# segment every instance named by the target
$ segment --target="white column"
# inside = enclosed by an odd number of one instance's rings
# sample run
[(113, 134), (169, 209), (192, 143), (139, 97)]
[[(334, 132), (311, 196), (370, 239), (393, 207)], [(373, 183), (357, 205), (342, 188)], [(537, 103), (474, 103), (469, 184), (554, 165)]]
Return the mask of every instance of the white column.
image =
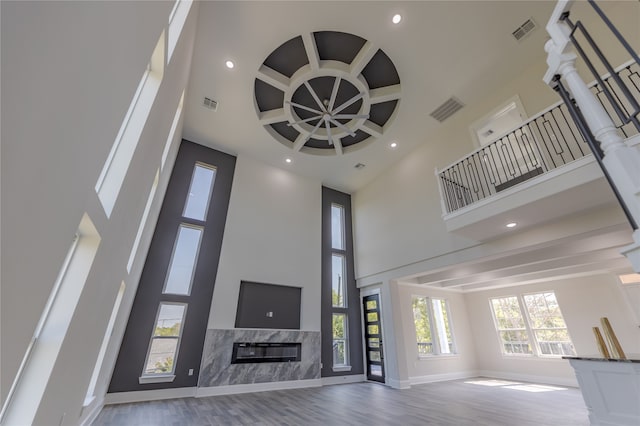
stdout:
[[(588, 126), (595, 138), (599, 142), (604, 153), (603, 164), (636, 223), (640, 225), (640, 150), (636, 147), (628, 146), (620, 135), (611, 119), (601, 104), (589, 89), (578, 73), (575, 67), (576, 56), (572, 51), (572, 46), (569, 36), (570, 30), (567, 24), (559, 19), (560, 14), (568, 9), (572, 3), (565, 1), (559, 1), (546, 28), (552, 38), (545, 44), (545, 50), (548, 54), (547, 61), (549, 68), (545, 75), (544, 79), (547, 84), (552, 85), (554, 75), (560, 75), (566, 83), (567, 88), (574, 98), (583, 115)], [(625, 248), (622, 252), (631, 262), (636, 271), (640, 273), (640, 230), (633, 233), (634, 244)]]

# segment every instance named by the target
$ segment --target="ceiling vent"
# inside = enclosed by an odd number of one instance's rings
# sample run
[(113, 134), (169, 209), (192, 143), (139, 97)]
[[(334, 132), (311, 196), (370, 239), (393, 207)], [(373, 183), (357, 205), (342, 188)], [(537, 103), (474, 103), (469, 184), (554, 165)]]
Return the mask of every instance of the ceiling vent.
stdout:
[(205, 107), (214, 111), (217, 111), (218, 103), (218, 102), (210, 98), (206, 97), (205, 96), (203, 104)]
[(536, 27), (536, 25), (532, 18), (528, 19), (520, 26), (514, 31), (513, 30), (512, 34), (517, 41), (520, 41), (526, 36), (533, 31)]
[(452, 97), (445, 102), (429, 115), (440, 122), (444, 121), (462, 108), (464, 104), (454, 97)]

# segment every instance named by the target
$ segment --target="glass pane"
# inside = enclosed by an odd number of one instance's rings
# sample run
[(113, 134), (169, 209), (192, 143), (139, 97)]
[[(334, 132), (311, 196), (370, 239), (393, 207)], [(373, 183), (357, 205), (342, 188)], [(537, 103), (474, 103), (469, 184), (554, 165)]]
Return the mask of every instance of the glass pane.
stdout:
[(200, 165), (196, 165), (194, 169), (187, 199), (185, 205), (183, 216), (189, 218), (202, 221), (205, 220), (212, 188), (216, 173), (215, 169)]
[(382, 367), (379, 365), (371, 365), (370, 367), (371, 371), (371, 375), (378, 376), (382, 376)]
[(345, 250), (344, 235), (344, 207), (339, 205), (332, 204), (331, 209), (331, 240), (332, 248), (341, 250)]
[(370, 322), (374, 322), (378, 321), (378, 314), (375, 312), (371, 313), (367, 313), (367, 321)]
[(173, 373), (175, 355), (177, 349), (178, 337), (174, 338), (154, 338), (152, 341), (150, 350), (144, 374), (169, 374)]
[(377, 301), (375, 300), (370, 300), (366, 302), (366, 310), (373, 310), (377, 309)]
[(346, 356), (346, 348), (344, 340), (337, 340), (333, 342), (333, 365), (347, 365)]
[(453, 344), (452, 334), (450, 328), (448, 310), (446, 300), (442, 299), (432, 299), (433, 316), (438, 340), (440, 348), (440, 353), (445, 354), (451, 353)]
[(540, 354), (553, 356), (570, 355), (575, 355), (575, 349), (574, 349), (554, 292), (548, 292), (544, 293), (523, 295), (523, 298), (534, 334), (535, 338), (540, 349)]
[(497, 323), (499, 329), (518, 329), (525, 328), (524, 320), (518, 301), (516, 297), (505, 297), (507, 298), (492, 299), (491, 301)]
[(173, 294), (188, 295), (190, 292), (191, 283), (196, 262), (202, 232), (202, 228), (196, 228), (180, 225), (176, 243), (174, 249), (165, 286), (164, 293)]
[(163, 304), (160, 305), (160, 310), (154, 332), (154, 337), (161, 336), (172, 336), (179, 337), (184, 315), (185, 307), (187, 306), (180, 304)]
[(344, 278), (345, 276), (345, 256), (333, 254), (332, 257), (332, 305), (336, 307), (346, 307)]
[(369, 351), (369, 357), (370, 361), (374, 361), (379, 362), (381, 361), (380, 352), (378, 351)]
[(346, 314), (333, 314), (333, 338), (336, 339), (342, 338), (346, 338), (345, 330), (346, 328)]
[(368, 346), (371, 348), (379, 348), (380, 345), (379, 338), (369, 338), (368, 341)]
[(374, 335), (379, 334), (379, 329), (378, 325), (369, 325), (368, 328), (368, 334), (370, 334)]
[(416, 338), (419, 348), (423, 344), (423, 354), (428, 346), (430, 353), (431, 349), (430, 349), (432, 342), (431, 330), (428, 312), (427, 298), (423, 297), (415, 297), (412, 301), (413, 314), (416, 333)]

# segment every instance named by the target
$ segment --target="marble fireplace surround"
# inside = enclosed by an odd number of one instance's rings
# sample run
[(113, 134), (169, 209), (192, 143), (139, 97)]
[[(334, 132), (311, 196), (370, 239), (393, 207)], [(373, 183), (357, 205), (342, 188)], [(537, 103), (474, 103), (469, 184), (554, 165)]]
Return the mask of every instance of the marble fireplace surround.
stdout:
[[(320, 331), (256, 329), (208, 329), (206, 337), (198, 387), (201, 388), (240, 385), (248, 385), (274, 382), (305, 381), (320, 379)], [(301, 342), (301, 362), (276, 362), (231, 364), (233, 346), (233, 342), (271, 342), (275, 343), (292, 342)]]

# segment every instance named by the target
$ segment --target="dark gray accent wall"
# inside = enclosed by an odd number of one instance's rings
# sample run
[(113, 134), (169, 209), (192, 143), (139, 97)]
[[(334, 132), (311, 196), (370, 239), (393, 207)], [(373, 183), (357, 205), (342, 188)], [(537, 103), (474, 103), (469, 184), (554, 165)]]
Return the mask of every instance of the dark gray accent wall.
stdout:
[[(120, 392), (196, 386), (198, 378), (212, 297), (217, 271), (231, 190), (236, 158), (230, 155), (187, 141), (183, 140), (178, 153), (153, 236), (116, 363), (108, 392)], [(142, 373), (158, 307), (161, 302), (179, 302), (188, 304), (175, 369), (175, 381), (166, 383), (139, 384), (138, 380)], [(193, 278), (191, 294), (187, 296), (162, 294), (163, 288), (177, 233), (181, 222), (204, 226), (199, 254)], [(182, 213), (189, 190), (193, 170), (197, 162), (208, 164), (216, 167), (216, 176), (206, 219), (204, 222), (183, 218)], [(193, 369), (192, 375), (188, 375), (189, 369)]]
[[(321, 376), (324, 377), (363, 374), (363, 358), (360, 301), (359, 292), (356, 286), (354, 266), (351, 200), (351, 195), (322, 186), (322, 233), (321, 312), (321, 357), (322, 363)], [(331, 295), (332, 285), (331, 213), (331, 204), (339, 204), (345, 208), (345, 249), (344, 253), (346, 260), (346, 281), (347, 305), (346, 309), (333, 308)], [(332, 347), (333, 343), (332, 330), (332, 316), (334, 312), (346, 312), (348, 320), (349, 356), (351, 371), (347, 372), (334, 372), (332, 368), (333, 360)]]

